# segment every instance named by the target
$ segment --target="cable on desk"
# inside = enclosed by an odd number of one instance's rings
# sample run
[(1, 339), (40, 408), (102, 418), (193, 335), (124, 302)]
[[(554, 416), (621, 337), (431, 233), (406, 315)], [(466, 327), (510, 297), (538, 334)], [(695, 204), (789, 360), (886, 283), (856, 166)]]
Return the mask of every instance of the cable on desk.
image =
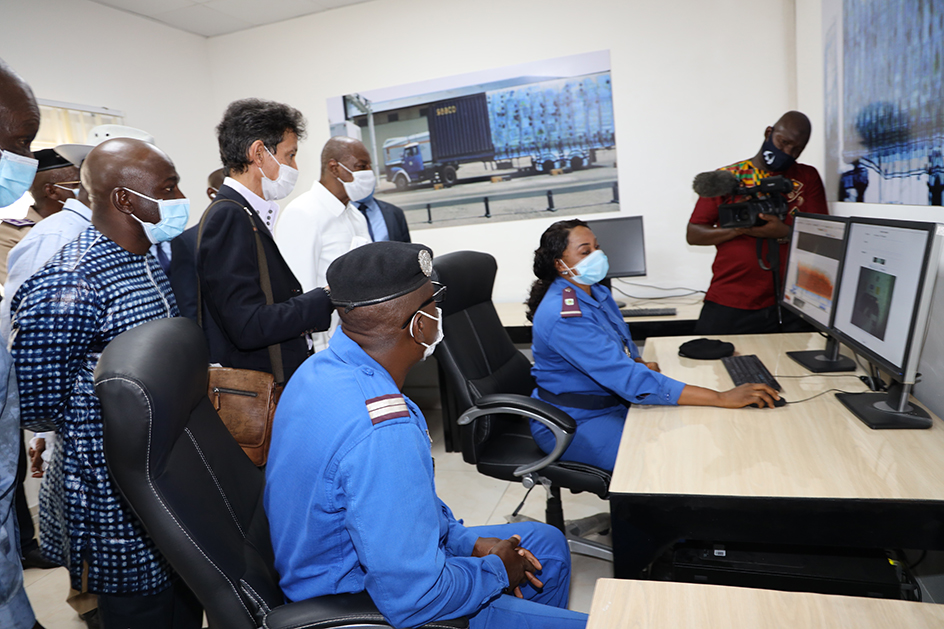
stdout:
[(794, 401), (788, 403), (791, 404), (797, 404), (812, 400), (828, 393), (832, 392), (849, 394), (850, 395), (859, 395), (871, 392), (869, 391), (846, 391), (839, 389), (832, 388), (827, 390), (809, 397)]
[[(687, 290), (691, 290), (691, 292), (683, 294), (651, 297), (644, 297), (630, 294), (611, 284), (612, 289), (629, 298), (639, 300), (650, 300), (673, 299), (686, 297), (703, 292), (691, 289), (684, 289)], [(674, 289), (664, 289), (667, 290), (676, 290)]]
[(777, 379), (782, 378), (795, 378), (793, 379), (806, 378), (831, 377), (848, 377), (860, 379), (860, 376), (855, 374), (841, 373), (818, 373), (820, 374), (812, 373), (814, 374), (794, 375), (774, 375), (773, 377)]
[[(687, 294), (702, 293), (706, 293), (706, 291), (687, 287), (663, 287), (635, 282), (631, 282), (622, 278), (613, 278), (626, 285), (649, 288), (666, 291), (673, 290), (679, 290), (688, 291)], [(682, 297), (686, 295), (678, 295)]]

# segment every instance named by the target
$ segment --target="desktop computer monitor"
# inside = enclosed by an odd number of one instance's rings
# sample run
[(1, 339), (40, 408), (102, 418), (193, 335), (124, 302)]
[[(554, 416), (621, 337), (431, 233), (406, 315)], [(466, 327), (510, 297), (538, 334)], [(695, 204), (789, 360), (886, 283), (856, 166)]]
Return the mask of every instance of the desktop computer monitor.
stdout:
[(606, 254), (609, 262), (609, 270), (607, 274), (607, 279), (623, 277), (646, 276), (646, 269), (643, 221), (642, 215), (586, 221), (588, 226), (593, 232), (600, 246)]
[(848, 219), (826, 215), (798, 213), (794, 219), (792, 236), (785, 271), (781, 305), (827, 335), (825, 350), (815, 350), (788, 352), (790, 357), (814, 373), (841, 371), (854, 371), (856, 367), (854, 360), (839, 354), (840, 344), (836, 338), (829, 334), (831, 329), (834, 303), (840, 278)]
[[(609, 270), (605, 279), (601, 284), (612, 289), (611, 278), (646, 276), (646, 270), (643, 219), (641, 215), (608, 219), (603, 219), (586, 221), (588, 226), (593, 232), (600, 246), (605, 253), (609, 262)], [(617, 305), (622, 309), (626, 304), (616, 298)]]
[(886, 393), (836, 394), (840, 401), (860, 419), (872, 428), (930, 428), (931, 420), (926, 412), (908, 402), (911, 387), (915, 383), (917, 366), (928, 322), (932, 293), (939, 264), (943, 225), (931, 223), (853, 217), (849, 223), (838, 294), (834, 305), (833, 333), (889, 376), (893, 380)]

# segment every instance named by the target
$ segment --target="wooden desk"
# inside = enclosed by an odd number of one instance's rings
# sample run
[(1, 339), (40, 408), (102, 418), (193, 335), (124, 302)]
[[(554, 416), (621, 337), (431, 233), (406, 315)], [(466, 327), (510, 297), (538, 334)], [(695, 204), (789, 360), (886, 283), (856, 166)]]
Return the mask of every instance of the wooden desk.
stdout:
[[(610, 487), (616, 576), (633, 577), (665, 548), (679, 538), (730, 542), (734, 541), (881, 548), (944, 549), (944, 425), (936, 418), (930, 430), (870, 430), (828, 393), (816, 399), (775, 409), (722, 409), (695, 407), (634, 406), (628, 415)], [(810, 374), (786, 355), (786, 351), (823, 348), (824, 338), (814, 334), (727, 336), (740, 354), (757, 354), (775, 376), (812, 376), (804, 378), (779, 378), (787, 402), (795, 402), (831, 388), (855, 391), (866, 390), (857, 378)], [(678, 357), (678, 346), (688, 338), (652, 338), (645, 344), (644, 357), (659, 362), (663, 372), (684, 382), (720, 390), (733, 386), (721, 361), (700, 361)]]
[[(635, 341), (655, 336), (673, 336), (693, 334), (694, 325), (699, 316), (703, 302), (699, 297), (688, 296), (668, 299), (632, 299), (621, 297), (627, 304), (626, 308), (652, 308), (671, 307), (676, 308), (677, 314), (672, 316), (644, 317), (632, 317), (624, 319), (629, 323)], [(526, 307), (524, 303), (494, 303), (494, 305), (503, 325), (507, 330), (515, 343), (531, 343), (531, 322), (526, 319)]]
[(753, 629), (779, 628), (828, 629), (848, 628), (853, 629), (934, 629), (944, 626), (944, 606), (896, 600), (864, 598), (668, 582), (599, 579), (596, 586), (587, 629), (633, 628), (660, 629), (698, 628)]

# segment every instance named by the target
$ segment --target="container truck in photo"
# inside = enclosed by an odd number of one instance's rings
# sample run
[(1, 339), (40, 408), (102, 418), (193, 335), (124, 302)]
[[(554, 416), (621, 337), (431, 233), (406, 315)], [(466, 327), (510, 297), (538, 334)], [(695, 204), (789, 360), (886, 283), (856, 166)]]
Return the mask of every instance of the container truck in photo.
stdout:
[(556, 168), (578, 170), (596, 161), (595, 150), (615, 148), (612, 95), (609, 71), (580, 77), (550, 80), (471, 94), (429, 103), (427, 116), (428, 132), (388, 140), (384, 143), (385, 177), (401, 190), (419, 182), (430, 181), (450, 186), (457, 183), (460, 165), (473, 162), (489, 163), (496, 169), (516, 169), (520, 172), (543, 173)]

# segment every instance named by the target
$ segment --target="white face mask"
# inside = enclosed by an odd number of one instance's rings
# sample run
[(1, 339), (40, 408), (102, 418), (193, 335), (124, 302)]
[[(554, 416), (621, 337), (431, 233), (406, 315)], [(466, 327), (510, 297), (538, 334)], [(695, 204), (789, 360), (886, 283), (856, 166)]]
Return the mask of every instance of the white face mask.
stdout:
[[(74, 199), (78, 199), (79, 188), (71, 188), (67, 187), (57, 184), (53, 184), (53, 186), (72, 193)], [(65, 201), (58, 201), (64, 205), (69, 199)]]
[(299, 174), (298, 170), (278, 161), (272, 153), (264, 146), (265, 150), (279, 165), (279, 174), (276, 180), (269, 179), (260, 166), (259, 169), (263, 176), (261, 181), (264, 199), (268, 201), (272, 201), (281, 199), (289, 195), (293, 190), (297, 181)]
[(372, 170), (352, 171), (338, 161), (339, 165), (353, 175), (353, 181), (346, 182), (338, 178), (344, 187), (349, 198), (352, 203), (356, 203), (365, 200), (373, 194), (376, 182), (374, 174)]
[(416, 315), (421, 314), (438, 322), (437, 333), (437, 338), (433, 343), (429, 344), (421, 342), (420, 343), (425, 348), (422, 360), (424, 361), (431, 355), (432, 355), (437, 345), (444, 339), (444, 335), (442, 321), (442, 308), (436, 307), (437, 315), (438, 316), (434, 317), (421, 310), (416, 312), (410, 322), (410, 335), (415, 339), (413, 332), (413, 323), (414, 325)]

